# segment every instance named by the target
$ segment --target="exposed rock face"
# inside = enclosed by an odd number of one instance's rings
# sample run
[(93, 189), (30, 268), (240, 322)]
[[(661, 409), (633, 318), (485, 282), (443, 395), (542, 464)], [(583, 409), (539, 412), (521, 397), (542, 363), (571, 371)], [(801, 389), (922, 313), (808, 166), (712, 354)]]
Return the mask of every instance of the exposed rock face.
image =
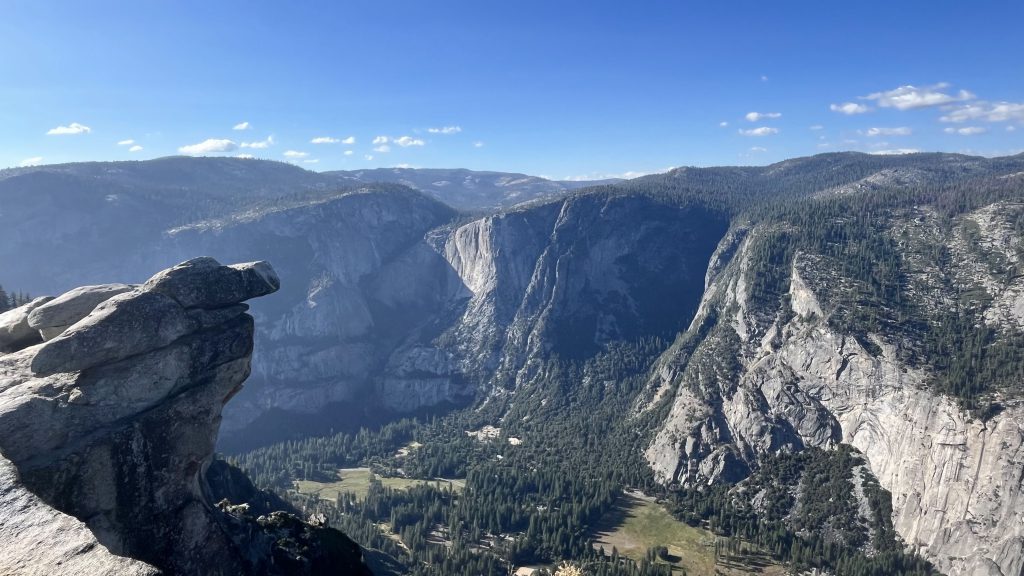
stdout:
[(237, 574), (320, 573), (327, 564), (351, 566), (354, 574), (362, 573), (358, 548), (337, 531), (306, 525), (286, 514), (254, 519), (234, 509), (219, 509), (207, 477), (223, 407), (249, 375), (254, 323), (242, 301), (277, 291), (279, 279), (265, 262), (227, 266), (203, 257), (162, 272), (135, 289), (87, 287), (59, 297), (49, 309), (35, 307), (37, 325), (45, 329), (82, 317), (56, 337), (0, 357), (0, 528), (0, 572), (20, 574)]
[(668, 338), (682, 328), (702, 290), (701, 270), (727, 224), (722, 216), (709, 211), (682, 208), (647, 198), (593, 195), (574, 198), (472, 221), (432, 239), (431, 248), (444, 257), (436, 275), (447, 279), (439, 287), (442, 298), (430, 317), (395, 349), (376, 388), (384, 405), (397, 410), (410, 410), (494, 390), (486, 386), (495, 381), (508, 388), (531, 378), (538, 361), (554, 353), (567, 358), (586, 358), (608, 343), (653, 334)]
[[(788, 299), (779, 309), (753, 297), (749, 284), (754, 246), (769, 231), (759, 227), (730, 233), (719, 249), (726, 263), (709, 267), (707, 291), (691, 328), (661, 359), (648, 399), (674, 393), (671, 411), (646, 455), (662, 482), (690, 484), (742, 479), (764, 454), (849, 443), (863, 452), (873, 473), (893, 497), (893, 523), (902, 538), (950, 574), (1022, 574), (1024, 560), (1024, 401), (1003, 398), (1002, 411), (982, 422), (952, 400), (929, 390), (930, 375), (925, 367), (911, 365), (896, 351), (899, 334), (872, 334), (866, 341), (838, 331), (827, 321), (835, 306), (837, 293), (848, 281), (833, 262), (814, 254), (798, 254), (790, 271)], [(925, 307), (949, 306), (935, 285), (959, 286), (962, 293), (983, 285), (992, 298), (984, 317), (1012, 318), (1021, 279), (1006, 280), (978, 261), (979, 249), (991, 261), (998, 250), (1004, 259), (1017, 258), (1017, 239), (1009, 237), (1006, 222), (1021, 206), (988, 207), (962, 217), (953, 236), (936, 237), (933, 217), (917, 211), (895, 219), (892, 233), (902, 239), (906, 267), (919, 271), (908, 280), (907, 296)], [(946, 272), (919, 265), (918, 253), (944, 241), (965, 266)], [(980, 236), (965, 244), (963, 231), (980, 229)]]
[(52, 299), (44, 297), (35, 299), (21, 306), (0, 314), (0, 352), (15, 350), (43, 341), (39, 331), (31, 326), (29, 321), (31, 313)]
[(119, 294), (132, 290), (133, 286), (122, 284), (106, 284), (108, 285), (85, 286), (74, 289), (32, 311), (28, 318), (28, 323), (31, 328), (38, 331), (44, 340), (50, 340), (86, 316), (101, 303)]

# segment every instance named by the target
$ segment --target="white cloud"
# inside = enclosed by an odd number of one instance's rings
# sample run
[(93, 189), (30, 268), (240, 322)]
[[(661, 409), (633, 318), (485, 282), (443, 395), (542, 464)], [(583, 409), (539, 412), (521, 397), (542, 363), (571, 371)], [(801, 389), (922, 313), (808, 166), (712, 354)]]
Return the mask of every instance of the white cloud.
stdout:
[(447, 126), (439, 128), (428, 128), (428, 133), (449, 135), (458, 133), (462, 131), (462, 128), (459, 126)]
[(473, 146), (476, 148), (481, 148), (485, 145), (483, 141), (475, 141), (474, 143), (473, 141)]
[(130, 152), (138, 152), (143, 150), (143, 147), (140, 145), (133, 145), (127, 150)]
[(975, 99), (975, 95), (965, 90), (960, 90), (957, 94), (953, 95), (940, 91), (949, 87), (949, 83), (941, 83), (930, 86), (918, 87), (911, 85), (901, 86), (892, 90), (870, 94), (863, 99), (875, 101), (879, 107), (905, 110), (942, 105)]
[(342, 144), (348, 145), (352, 145), (356, 143), (356, 140), (354, 136), (349, 136), (341, 141)]
[(907, 148), (902, 148), (898, 149), (880, 150), (871, 152), (871, 154), (876, 155), (898, 155), (919, 153), (921, 151), (919, 149)]
[(809, 127), (810, 131), (819, 131), (824, 129), (824, 125), (817, 124)]
[(750, 151), (753, 152), (757, 153), (766, 152), (768, 151), (767, 148), (762, 147), (758, 146), (750, 147)]
[(760, 79), (762, 82), (767, 82), (769, 79), (767, 75), (762, 75), (761, 74)]
[(117, 143), (118, 146), (129, 146), (134, 144), (136, 142), (132, 139), (125, 139), (127, 140), (122, 140), (118, 142)]
[(742, 129), (738, 131), (741, 135), (758, 137), (776, 134), (780, 131), (776, 128), (772, 127), (760, 127), (752, 129), (744, 130)]
[(250, 154), (246, 154), (242, 153), (244, 154), (239, 154), (235, 156), (236, 158), (243, 159), (252, 159), (255, 157), (254, 156)]
[(72, 123), (66, 126), (62, 125), (51, 129), (45, 134), (50, 135), (71, 135), (86, 134), (91, 132), (91, 128), (87, 126), (77, 123)]
[(354, 154), (355, 153), (351, 150), (347, 150), (342, 153), (346, 156), (350, 156)]
[(303, 158), (309, 155), (305, 152), (292, 150), (288, 150), (283, 153), (284, 157), (293, 158)]
[(44, 158), (40, 156), (28, 158), (19, 163), (19, 166), (24, 167), (35, 166), (41, 164)]
[(302, 161), (305, 164), (315, 164), (320, 162), (320, 160), (318, 159), (307, 159)]
[(948, 127), (943, 130), (948, 134), (971, 135), (975, 135), (984, 133), (988, 131), (987, 128), (974, 126), (970, 126), (959, 128)]
[(945, 115), (940, 117), (940, 121), (945, 122), (960, 123), (973, 120), (978, 120), (992, 122), (1000, 122), (1013, 121), (1024, 122), (1024, 103), (978, 101), (973, 103), (954, 108)]
[(391, 150), (390, 146), (386, 144), (382, 144), (373, 148), (373, 151), (380, 153), (387, 153)]
[(776, 112), (769, 112), (765, 113), (755, 112), (750, 112), (745, 115), (745, 119), (750, 122), (757, 122), (764, 119), (775, 119), (780, 118), (783, 114)]
[(858, 132), (868, 136), (906, 136), (912, 134), (912, 129), (908, 127), (894, 127), (890, 128), (886, 127), (873, 127), (863, 131)]
[(1012, 132), (1016, 131), (1017, 128), (1016, 127), (1012, 125), (1010, 125), (1006, 126), (1006, 132)]
[(326, 136), (316, 137), (311, 140), (310, 143), (315, 144), (332, 144), (339, 143), (341, 140), (335, 138)]
[(363, 157), (368, 161), (372, 161), (374, 158), (374, 156), (368, 154)]
[(372, 144), (376, 145), (385, 144), (389, 142), (389, 138), (386, 136), (377, 136), (372, 140)]
[(247, 121), (234, 125), (232, 129), (238, 131), (248, 130), (251, 129), (251, 124)]
[(719, 124), (719, 127), (727, 127), (729, 126), (729, 122), (725, 121), (721, 121)]
[(863, 114), (871, 110), (871, 108), (865, 105), (852, 102), (845, 102), (847, 103), (835, 104), (830, 104), (830, 110), (847, 115)]
[(274, 140), (272, 135), (261, 141), (247, 142), (242, 142), (240, 145), (241, 148), (262, 149), (266, 149), (270, 146), (274, 144)]
[(231, 152), (239, 147), (234, 141), (227, 139), (208, 139), (204, 141), (196, 144), (183, 146), (178, 148), (178, 153), (189, 155), (201, 155), (214, 153)]
[(419, 146), (424, 146), (425, 142), (421, 139), (415, 138), (408, 136), (402, 136), (392, 141), (402, 147)]

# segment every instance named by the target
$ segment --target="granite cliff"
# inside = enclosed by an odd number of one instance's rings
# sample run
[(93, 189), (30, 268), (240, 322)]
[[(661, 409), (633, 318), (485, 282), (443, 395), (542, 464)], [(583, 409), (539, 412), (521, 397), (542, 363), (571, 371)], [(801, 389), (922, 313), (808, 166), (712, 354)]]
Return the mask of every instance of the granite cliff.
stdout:
[[(936, 391), (934, 367), (908, 353), (923, 335), (909, 330), (914, 318), (875, 323), (873, 331), (852, 331), (838, 318), (847, 313), (858, 283), (835, 258), (806, 246), (797, 250), (783, 272), (785, 292), (780, 299), (760, 297), (753, 284), (769, 265), (757, 253), (778, 229), (769, 225), (736, 226), (721, 244), (709, 268), (705, 295), (691, 327), (659, 361), (643, 410), (667, 396), (672, 408), (647, 452), (649, 462), (663, 483), (690, 485), (743, 480), (764, 455), (849, 444), (861, 451), (882, 487), (892, 494), (894, 527), (904, 541), (949, 574), (1020, 575), (1024, 569), (1024, 402), (1010, 390), (995, 387), (984, 410), (968, 410), (962, 403)], [(993, 327), (995, 344), (1017, 333), (1021, 277), (1004, 271), (1020, 258), (1021, 236), (1013, 230), (1023, 206), (1016, 202), (999, 202), (956, 216), (944, 231), (936, 210), (928, 205), (893, 211), (880, 222), (882, 232), (897, 240), (904, 298), (918, 313), (936, 322), (923, 333), (944, 329), (936, 319), (942, 310), (961, 307)], [(959, 266), (935, 266), (932, 255), (943, 252)]]
[(223, 406), (238, 392), (249, 373), (254, 327), (243, 301), (273, 293), (281, 285), (275, 272), (265, 261), (224, 267), (211, 258), (197, 258), (159, 273), (141, 285), (84, 286), (54, 299), (41, 298), (0, 316), (0, 344), (7, 353), (0, 357), (0, 572), (7, 574), (315, 574), (336, 573), (367, 574), (358, 546), (328, 526), (306, 524), (286, 511), (270, 511), (271, 495), (261, 495), (241, 477), (227, 483), (231, 468), (212, 459)]

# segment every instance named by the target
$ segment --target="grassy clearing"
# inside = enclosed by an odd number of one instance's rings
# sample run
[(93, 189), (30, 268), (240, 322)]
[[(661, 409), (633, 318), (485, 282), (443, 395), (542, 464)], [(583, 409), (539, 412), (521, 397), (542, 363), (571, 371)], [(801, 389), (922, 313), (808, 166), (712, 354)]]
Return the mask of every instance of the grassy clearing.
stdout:
[[(349, 492), (355, 493), (356, 497), (361, 500), (365, 498), (369, 490), (371, 474), (369, 468), (350, 468), (338, 470), (338, 481), (328, 482), (320, 482), (304, 480), (294, 481), (295, 488), (300, 494), (313, 495), (326, 500), (335, 500), (340, 493)], [(442, 489), (450, 485), (457, 491), (461, 491), (464, 487), (466, 481), (445, 479), (425, 480), (401, 478), (388, 478), (377, 476), (376, 478), (385, 486), (397, 489), (405, 489), (415, 485), (430, 484)]]
[(786, 573), (783, 567), (771, 564), (765, 556), (758, 555), (729, 562), (715, 558), (715, 535), (706, 530), (692, 527), (673, 518), (661, 505), (639, 494), (625, 494), (615, 509), (602, 519), (595, 535), (595, 546), (603, 546), (605, 553), (611, 555), (613, 546), (621, 556), (638, 561), (642, 560), (650, 548), (664, 546), (668, 548), (674, 570), (681, 574), (685, 568), (687, 576), (759, 574), (770, 576), (782, 575)]

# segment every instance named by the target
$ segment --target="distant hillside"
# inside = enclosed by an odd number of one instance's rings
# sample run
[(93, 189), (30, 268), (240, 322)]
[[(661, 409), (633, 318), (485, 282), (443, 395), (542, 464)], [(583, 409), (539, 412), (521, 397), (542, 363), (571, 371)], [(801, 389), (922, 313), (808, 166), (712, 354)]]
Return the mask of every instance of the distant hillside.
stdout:
[(533, 201), (553, 199), (570, 191), (588, 186), (614, 183), (620, 180), (584, 181), (554, 181), (518, 173), (483, 172), (460, 169), (439, 169), (383, 168), (353, 171), (313, 172), (288, 163), (264, 160), (217, 157), (192, 158), (176, 156), (143, 161), (97, 162), (72, 163), (0, 170), (0, 186), (12, 187), (46, 195), (61, 187), (88, 189), (98, 186), (108, 188), (115, 195), (118, 189), (130, 190), (133, 196), (146, 195), (157, 201), (186, 209), (187, 218), (203, 218), (219, 212), (232, 211), (247, 203), (298, 195), (306, 198), (311, 194), (353, 189), (369, 183), (397, 183), (422, 192), (459, 210), (474, 212), (490, 212)]
[(591, 186), (618, 183), (619, 179), (592, 181), (555, 181), (525, 174), (454, 169), (378, 168), (371, 170), (326, 172), (322, 175), (340, 178), (342, 182), (385, 182), (398, 183), (423, 192), (460, 210), (483, 211), (505, 208), (533, 201), (553, 199), (569, 191)]

